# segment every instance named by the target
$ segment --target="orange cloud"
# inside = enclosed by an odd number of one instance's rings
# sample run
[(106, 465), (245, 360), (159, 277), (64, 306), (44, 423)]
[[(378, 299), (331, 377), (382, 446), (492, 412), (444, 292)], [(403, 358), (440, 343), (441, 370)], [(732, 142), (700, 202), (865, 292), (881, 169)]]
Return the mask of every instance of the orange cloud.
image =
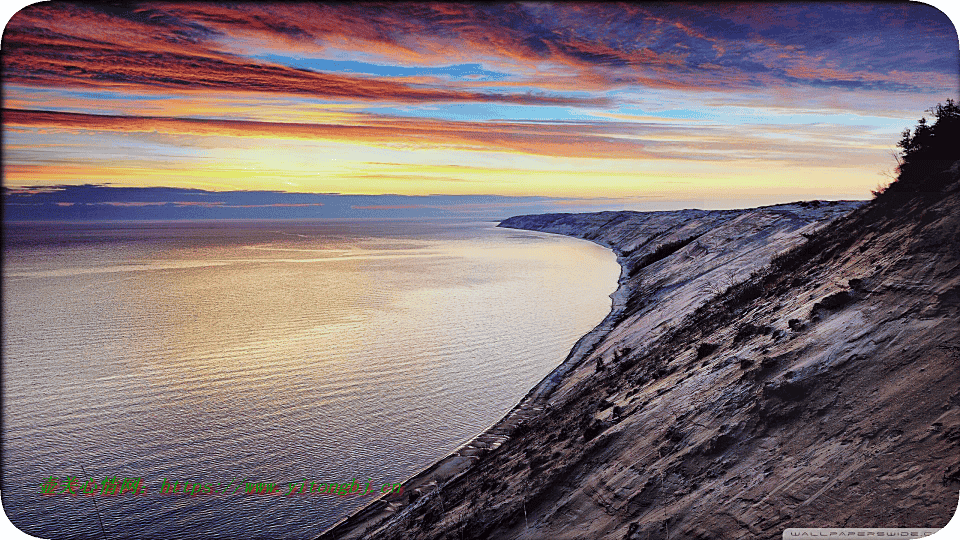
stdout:
[(444, 121), (427, 119), (391, 119), (371, 117), (366, 124), (345, 125), (289, 123), (100, 115), (4, 109), (5, 125), (71, 130), (96, 130), (125, 132), (185, 134), (205, 136), (264, 137), (341, 141), (361, 144), (388, 145), (400, 142), (428, 147), (444, 146), (470, 150), (518, 152), (537, 155), (568, 156), (575, 152), (582, 157), (638, 158), (650, 155), (636, 142), (604, 136), (600, 131), (614, 129), (610, 126), (553, 125), (532, 123), (492, 123)]
[[(14, 15), (4, 34), (4, 82), (48, 88), (80, 88), (154, 92), (158, 89), (222, 93), (232, 92), (313, 97), (317, 99), (414, 103), (467, 101), (545, 105), (598, 105), (606, 103), (602, 98), (507, 92), (516, 87), (556, 91), (607, 91), (626, 86), (697, 91), (753, 88), (772, 85), (891, 84), (955, 89), (955, 46), (948, 51), (920, 47), (907, 53), (894, 46), (897, 32), (915, 35), (910, 30), (921, 24), (930, 45), (955, 42), (955, 31), (914, 6), (876, 6), (868, 16), (846, 5), (808, 6), (793, 4), (706, 5), (450, 4), (403, 4), (386, 7), (365, 4), (163, 3), (99, 6), (58, 2), (32, 5)], [(436, 66), (465, 61), (502, 69), (510, 75), (500, 81), (452, 81), (434, 77), (374, 77), (294, 68), (252, 57), (273, 53), (290, 58), (336, 58), (346, 52), (349, 58), (396, 65)], [(830, 50), (831, 36), (868, 17), (873, 21), (852, 49)], [(867, 69), (837, 61), (852, 54), (871, 58), (874, 65)], [(910, 68), (916, 61), (928, 66), (934, 57), (944, 69)], [(501, 88), (505, 91), (474, 91), (480, 86)], [(810, 21), (831, 23), (824, 27), (810, 27)], [(892, 66), (908, 66), (894, 76)]]
[(601, 105), (609, 102), (602, 98), (580, 98), (522, 93), (509, 94), (469, 91), (453, 88), (414, 86), (390, 80), (296, 69), (220, 51), (217, 35), (256, 36), (288, 51), (300, 48), (311, 36), (376, 43), (379, 51), (385, 44), (412, 52), (391, 40), (376, 40), (378, 34), (371, 30), (369, 10), (352, 14), (344, 6), (331, 13), (332, 6), (277, 7), (248, 5), (243, 9), (225, 8), (209, 5), (177, 5), (133, 10), (130, 17), (112, 16), (85, 5), (49, 4), (31, 6), (16, 14), (4, 33), (4, 82), (55, 88), (74, 87), (98, 89), (155, 91), (159, 89), (247, 92), (304, 96), (321, 99), (398, 102), (402, 103), (462, 101), (544, 105)]
[(111, 206), (122, 207), (134, 207), (157, 206), (162, 206), (168, 204), (165, 202), (147, 202), (125, 201), (109, 201), (105, 202), (97, 202), (96, 204)]
[(377, 210), (407, 209), (426, 208), (441, 208), (437, 206), (415, 204), (417, 205), (382, 205), (360, 206), (351, 206), (350, 209)]

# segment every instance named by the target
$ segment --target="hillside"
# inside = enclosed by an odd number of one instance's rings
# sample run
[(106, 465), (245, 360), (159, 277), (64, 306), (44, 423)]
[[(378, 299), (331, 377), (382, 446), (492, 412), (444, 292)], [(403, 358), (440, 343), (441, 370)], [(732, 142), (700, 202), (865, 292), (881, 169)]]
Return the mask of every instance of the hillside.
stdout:
[(328, 532), (322, 538), (558, 538), (774, 538), (788, 527), (942, 527), (957, 509), (960, 461), (960, 164), (937, 176), (946, 187), (942, 191), (911, 193), (893, 190), (848, 213), (854, 203), (803, 203), (732, 212), (607, 213), (516, 217), (501, 225), (580, 236), (609, 246), (619, 254), (623, 272), (610, 317), (578, 343), (566, 361), (540, 384), (496, 428), (409, 482), (403, 496), (377, 502)]
[[(474, 511), (476, 538), (772, 538), (788, 527), (839, 526), (855, 527), (944, 526), (956, 509), (960, 467), (960, 190), (956, 165), (945, 193), (913, 198), (892, 193), (840, 220), (744, 283), (716, 297), (651, 343), (642, 317), (626, 317), (578, 371), (581, 377), (550, 398), (552, 410), (487, 470), (518, 470), (526, 479), (508, 475), (507, 484), (524, 483), (519, 510), (505, 502), (499, 512)], [(616, 362), (616, 348), (640, 344)], [(590, 365), (597, 355), (609, 364), (601, 372)]]

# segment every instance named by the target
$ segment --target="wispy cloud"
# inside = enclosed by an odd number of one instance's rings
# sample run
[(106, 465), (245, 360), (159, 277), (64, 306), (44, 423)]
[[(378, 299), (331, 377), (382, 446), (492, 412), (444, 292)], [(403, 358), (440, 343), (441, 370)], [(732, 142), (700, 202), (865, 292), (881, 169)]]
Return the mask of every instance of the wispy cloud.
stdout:
[[(552, 75), (583, 78), (608, 89), (627, 84), (685, 88), (745, 87), (772, 84), (863, 84), (915, 87), (917, 74), (924, 74), (924, 84), (954, 85), (943, 77), (955, 74), (955, 64), (943, 53), (956, 50), (952, 25), (935, 10), (919, 5), (871, 5), (869, 15), (854, 5), (750, 5), (700, 8), (684, 4), (633, 7), (579, 4), (398, 5), (386, 8), (360, 4), (158, 4), (106, 6), (52, 2), (28, 7), (16, 15), (5, 32), (5, 78), (8, 83), (102, 88), (181, 89), (297, 95), (334, 99), (422, 102), (472, 101), (541, 104), (597, 103), (597, 98), (470, 91), (461, 87), (406, 84), (381, 77), (357, 76), (295, 68), (254, 58), (274, 50), (286, 57), (332, 57), (349, 50), (352, 56), (413, 65), (441, 65), (463, 60), (504, 67), (515, 82), (537, 83)], [(930, 51), (918, 59), (911, 50)], [(903, 51), (908, 38), (913, 46)]]
[[(871, 129), (849, 126), (839, 135), (832, 126), (778, 125), (752, 126), (749, 131), (730, 126), (677, 122), (467, 122), (426, 119), (408, 120), (364, 115), (357, 118), (357, 123), (346, 125), (289, 123), (98, 115), (5, 109), (4, 118), (8, 126), (48, 129), (111, 131), (129, 133), (222, 136), (259, 139), (268, 138), (337, 141), (389, 146), (399, 139), (408, 147), (443, 148), (482, 152), (494, 151), (557, 157), (576, 155), (582, 158), (643, 160), (652, 159), (687, 159), (712, 161), (769, 159), (773, 160), (822, 162), (833, 157), (848, 163), (864, 142), (853, 137), (872, 135)], [(427, 175), (453, 182), (469, 181), (449, 173), (466, 172), (452, 167), (441, 168), (442, 174), (437, 177), (430, 166), (416, 166), (398, 172), (375, 167), (365, 174), (349, 173), (348, 178), (370, 177), (421, 180)]]
[[(312, 189), (363, 192), (414, 188), (475, 192), (484, 185), (517, 193), (559, 193), (561, 181), (571, 193), (587, 194), (596, 189), (638, 197), (651, 188), (634, 177), (652, 178), (666, 171), (711, 182), (735, 166), (776, 169), (798, 182), (816, 168), (856, 170), (863, 194), (875, 186), (878, 164), (898, 135), (925, 108), (958, 93), (958, 43), (954, 26), (937, 10), (919, 3), (612, 4), (562, 3), (379, 4), (349, 3), (176, 3), (103, 4), (55, 1), (31, 5), (16, 14), (5, 29), (3, 47), (5, 183), (18, 184), (113, 181), (143, 186), (159, 182), (216, 189), (310, 185)], [(369, 163), (404, 158), (410, 167), (384, 170)], [(430, 169), (440, 165), (470, 166), (459, 171)], [(492, 159), (489, 172), (477, 164)]]

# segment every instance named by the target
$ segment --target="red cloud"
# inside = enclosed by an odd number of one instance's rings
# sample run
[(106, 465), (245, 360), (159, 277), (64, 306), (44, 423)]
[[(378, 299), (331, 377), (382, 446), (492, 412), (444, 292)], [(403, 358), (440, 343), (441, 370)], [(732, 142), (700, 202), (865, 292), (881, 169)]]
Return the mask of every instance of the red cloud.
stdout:
[(241, 8), (226, 8), (205, 4), (147, 8), (132, 13), (130, 17), (112, 16), (82, 5), (58, 4), (38, 4), (18, 12), (4, 33), (4, 82), (41, 86), (152, 90), (167, 89), (231, 92), (251, 92), (306, 96), (323, 99), (341, 99), (398, 102), (493, 102), (541, 105), (607, 105), (605, 98), (583, 98), (521, 93), (478, 92), (453, 88), (413, 86), (392, 80), (326, 73), (288, 67), (226, 53), (216, 36), (232, 35), (295, 50), (314, 39), (374, 43), (387, 52), (396, 48), (413, 51), (371, 30), (370, 12), (353, 13), (345, 6), (266, 6), (246, 5)]
[[(490, 81), (410, 80), (356, 76), (297, 69), (250, 57), (275, 52), (290, 56), (330, 58), (333, 50), (345, 50), (380, 63), (411, 65), (447, 65), (458, 62), (482, 63), (514, 74), (495, 83), (502, 89), (520, 86), (544, 89), (605, 91), (628, 85), (669, 89), (712, 90), (788, 84), (850, 83), (912, 85), (936, 70), (903, 68), (903, 75), (887, 78), (890, 66), (880, 64), (892, 55), (911, 60), (889, 33), (910, 35), (910, 26), (932, 22), (922, 6), (877, 6), (871, 14), (859, 14), (843, 5), (821, 7), (789, 4), (715, 6), (686, 4), (645, 6), (554, 4), (403, 4), (386, 7), (363, 4), (265, 4), (162, 3), (108, 7), (58, 2), (32, 5), (18, 12), (7, 26), (3, 42), (4, 82), (46, 87), (139, 90), (175, 89), (180, 91), (269, 93), (330, 99), (408, 103), (469, 101), (549, 105), (604, 105), (605, 99), (472, 90)], [(855, 54), (881, 61), (868, 70), (836, 62), (851, 52), (839, 47), (806, 54), (796, 44), (828, 42), (847, 19), (858, 24), (865, 17), (883, 22), (869, 28)], [(930, 54), (947, 66), (934, 83), (942, 87), (948, 76), (955, 76), (955, 47), (947, 52), (936, 47)], [(955, 32), (937, 21), (924, 27), (924, 37), (947, 35), (940, 41), (955, 43)], [(809, 27), (809, 20), (836, 22), (832, 27), (803, 33), (801, 39), (793, 29)], [(836, 76), (826, 79), (818, 75), (832, 71)]]
[(212, 136), (257, 137), (333, 140), (364, 144), (387, 145), (400, 142), (425, 146), (452, 146), (468, 150), (517, 152), (537, 155), (566, 156), (576, 154), (584, 157), (637, 158), (648, 156), (643, 147), (635, 141), (609, 137), (604, 134), (618, 128), (613, 122), (601, 125), (581, 124), (547, 124), (508, 122), (493, 123), (444, 121), (428, 119), (415, 120), (371, 117), (362, 124), (346, 125), (289, 123), (99, 115), (3, 109), (5, 126), (25, 126), (71, 130), (96, 130), (149, 133), (155, 132)]
[(405, 209), (428, 208), (439, 208), (441, 207), (430, 205), (425, 205), (418, 204), (414, 205), (383, 205), (361, 206), (351, 206), (350, 209), (378, 210)]

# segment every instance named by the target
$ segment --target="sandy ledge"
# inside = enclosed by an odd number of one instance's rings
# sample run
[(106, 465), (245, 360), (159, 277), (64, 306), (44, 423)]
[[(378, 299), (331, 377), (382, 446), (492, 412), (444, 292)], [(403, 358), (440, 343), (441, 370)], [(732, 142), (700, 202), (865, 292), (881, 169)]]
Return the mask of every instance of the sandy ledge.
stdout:
[[(318, 540), (366, 538), (409, 515), (411, 511), (428, 503), (442, 487), (468, 474), (480, 456), (496, 450), (516, 432), (517, 427), (541, 414), (557, 391), (566, 390), (595, 369), (583, 369), (585, 360), (602, 348), (612, 361), (662, 336), (663, 322), (682, 318), (707, 301), (715, 293), (742, 280), (766, 264), (774, 256), (802, 242), (805, 236), (862, 205), (863, 201), (814, 201), (741, 210), (714, 211), (688, 210), (658, 212), (605, 212), (589, 214), (552, 214), (512, 217), (498, 226), (567, 235), (588, 240), (615, 251), (621, 271), (617, 290), (611, 295), (612, 311), (592, 330), (579, 339), (563, 362), (538, 384), (498, 422), (449, 455), (404, 482), (402, 494), (381, 496), (319, 535)], [(627, 318), (631, 320), (629, 332), (634, 339), (608, 339)], [(665, 259), (683, 250), (698, 254), (696, 265), (689, 258), (667, 265)], [(640, 315), (644, 323), (639, 337), (635, 320)], [(635, 279), (642, 272), (646, 279)]]

